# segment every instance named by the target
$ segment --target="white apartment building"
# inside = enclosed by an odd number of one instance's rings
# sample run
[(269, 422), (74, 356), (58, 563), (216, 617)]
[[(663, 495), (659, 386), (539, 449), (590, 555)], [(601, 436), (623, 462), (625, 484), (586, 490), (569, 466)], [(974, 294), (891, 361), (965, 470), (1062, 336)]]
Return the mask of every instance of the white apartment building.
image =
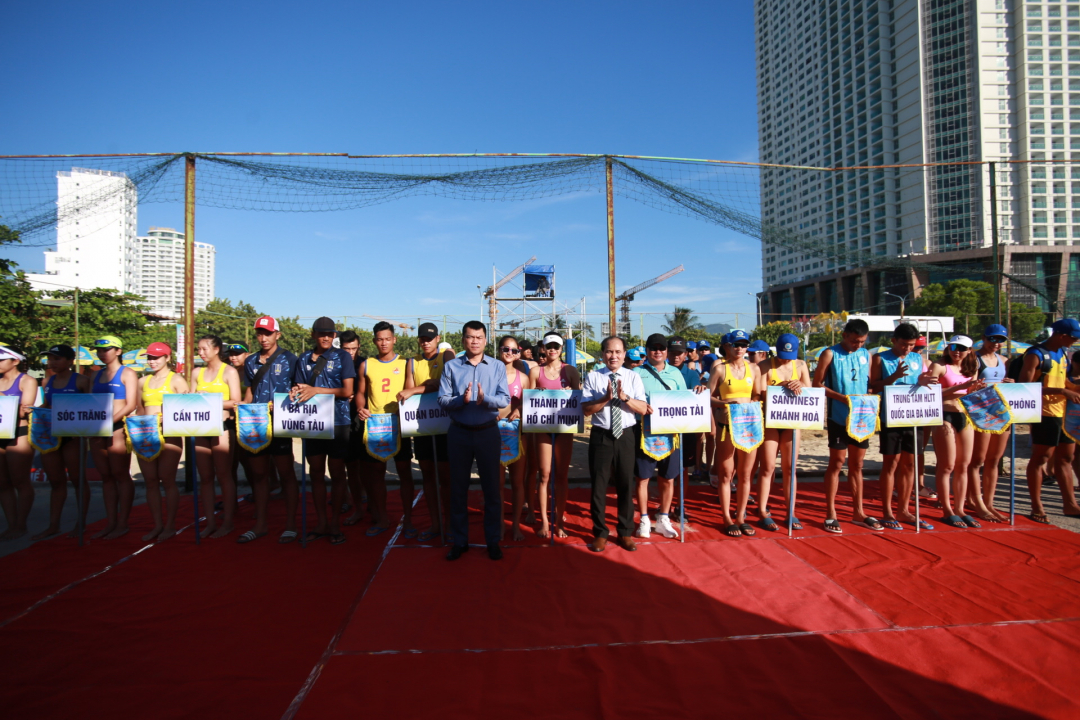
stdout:
[[(1080, 249), (1075, 256), (1068, 247), (1080, 242), (1080, 0), (1047, 3), (1010, 0), (755, 0), (760, 158), (763, 163), (830, 168), (952, 162), (1022, 160), (1036, 163), (996, 167), (999, 240), (1004, 246), (1004, 270), (1044, 290), (1047, 296), (1080, 305)], [(811, 241), (850, 253), (838, 264), (806, 252), (763, 244), (762, 260), (765, 312), (786, 315), (846, 309), (896, 310), (894, 294), (916, 296), (922, 285), (954, 278), (925, 264), (967, 263), (976, 278), (989, 264), (992, 234), (989, 166), (956, 165), (940, 168), (897, 168), (833, 172), (769, 168), (761, 173), (761, 220)], [(1052, 301), (1012, 283), (1013, 298), (1051, 310)], [(873, 267), (899, 257), (912, 258), (911, 273)], [(1037, 160), (1079, 162), (1041, 165)]]
[[(184, 260), (185, 234), (172, 228), (150, 227), (146, 236), (139, 236), (136, 241), (135, 263), (137, 270), (136, 293), (146, 298), (146, 303), (155, 314), (178, 318), (182, 317), (184, 302)], [(214, 298), (216, 250), (212, 244), (195, 242), (195, 285), (194, 302), (196, 311), (202, 309)]]
[(123, 173), (81, 168), (58, 172), (57, 223), (57, 250), (45, 252), (45, 273), (27, 275), (34, 289), (47, 291), (70, 287), (93, 288), (99, 287), (134, 293), (136, 285), (134, 254), (137, 220), (137, 191), (135, 186)]

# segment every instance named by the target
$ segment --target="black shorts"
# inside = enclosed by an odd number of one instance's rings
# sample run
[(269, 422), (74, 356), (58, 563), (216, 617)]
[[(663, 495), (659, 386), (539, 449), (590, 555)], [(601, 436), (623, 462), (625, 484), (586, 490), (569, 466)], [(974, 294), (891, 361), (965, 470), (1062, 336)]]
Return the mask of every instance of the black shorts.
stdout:
[(843, 450), (853, 446), (864, 450), (869, 448), (869, 438), (860, 442), (851, 437), (847, 432), (846, 427), (830, 419), (827, 422), (828, 446), (831, 449)]
[(668, 479), (677, 479), (681, 450), (676, 449), (664, 459), (658, 460), (648, 457), (639, 446), (635, 450), (635, 477), (639, 479), (652, 479), (654, 471), (660, 477)]
[(915, 454), (915, 428), (882, 428), (879, 437), (879, 450), (882, 455), (895, 455), (902, 453)]
[(693, 433), (691, 434), (682, 434), (681, 439), (684, 463), (684, 469), (690, 469), (696, 467), (698, 456), (699, 433)]
[(333, 440), (323, 439), (310, 439), (306, 441), (306, 450), (305, 457), (318, 456), (328, 456), (332, 459), (347, 460), (349, 455), (349, 443), (351, 426), (347, 425), (337, 425), (334, 429), (334, 436)]
[(267, 446), (258, 452), (252, 452), (240, 446), (241, 452), (252, 457), (281, 456), (292, 456), (293, 452), (293, 439), (287, 437), (283, 438), (273, 438)]
[(967, 427), (968, 423), (967, 417), (963, 412), (957, 411), (943, 411), (943, 420), (954, 428), (956, 432), (961, 432)]
[(15, 438), (9, 439), (4, 439), (0, 440), (0, 449), (6, 449), (9, 447), (13, 447), (17, 442), (19, 438), (24, 437), (28, 435), (28, 426), (18, 426), (15, 433)]
[(419, 436), (411, 439), (413, 443), (413, 447), (415, 456), (418, 461), (433, 461), (437, 458), (438, 462), (448, 462), (448, 456), (447, 435), (442, 434), (431, 436)]
[[(402, 437), (400, 443), (400, 448), (397, 454), (394, 455), (392, 459), (396, 462), (408, 462), (412, 457), (412, 437), (408, 438)], [(370, 455), (367, 451), (365, 447), (361, 446), (361, 450), (356, 459), (363, 462), (367, 462), (376, 464), (386, 462)]]
[(1040, 423), (1030, 425), (1031, 439), (1032, 444), (1051, 447), (1068, 444), (1076, 444), (1062, 431), (1063, 417), (1043, 416)]

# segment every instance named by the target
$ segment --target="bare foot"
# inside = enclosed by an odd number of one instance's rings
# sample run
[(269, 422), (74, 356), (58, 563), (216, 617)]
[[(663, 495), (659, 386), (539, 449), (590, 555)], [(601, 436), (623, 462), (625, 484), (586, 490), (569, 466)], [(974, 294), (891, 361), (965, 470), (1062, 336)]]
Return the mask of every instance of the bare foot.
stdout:
[(545, 523), (536, 533), (539, 538), (545, 539), (550, 538), (551, 535), (549, 527)]
[(210, 535), (210, 539), (217, 539), (225, 536), (233, 532), (234, 528), (231, 526), (223, 526)]
[(4, 533), (3, 538), (5, 540), (12, 540), (20, 538), (27, 534), (26, 527), (22, 528), (18, 528), (10, 529)]
[(1001, 522), (1008, 522), (1008, 516), (999, 511), (993, 507), (988, 508), (992, 514)]
[(524, 536), (521, 530), (520, 525), (515, 525), (513, 531), (513, 541), (524, 541)]
[(910, 524), (916, 524), (916, 519), (914, 515), (908, 512), (898, 512), (897, 514), (899, 521)]
[(176, 532), (174, 528), (168, 527), (167, 528), (163, 528), (157, 538), (157, 542), (161, 542), (169, 539), (175, 536)]
[(60, 528), (50, 527), (45, 530), (31, 537), (31, 541), (36, 541), (44, 539), (60, 533)]
[(161, 527), (156, 527), (152, 530), (146, 534), (142, 537), (142, 541), (147, 542), (151, 541), (158, 537), (161, 533), (163, 528)]
[(111, 533), (115, 530), (116, 526), (114, 525), (110, 525), (91, 536), (91, 539), (103, 538)]
[(216, 531), (216, 525), (207, 525), (199, 534), (200, 539), (205, 539), (207, 538)]
[(562, 527), (556, 527), (555, 532), (555, 538), (565, 538), (569, 537), (568, 535)]
[(357, 512), (353, 513), (350, 517), (344, 520), (342, 524), (345, 526), (354, 526), (358, 524), (363, 518), (363, 512), (357, 509)]
[(118, 527), (103, 537), (103, 539), (107, 540), (116, 539), (125, 535), (129, 532), (129, 527)]
[(979, 518), (988, 522), (997, 523), (1001, 522), (996, 515), (995, 515), (988, 510), (986, 511), (978, 511), (977, 514)]

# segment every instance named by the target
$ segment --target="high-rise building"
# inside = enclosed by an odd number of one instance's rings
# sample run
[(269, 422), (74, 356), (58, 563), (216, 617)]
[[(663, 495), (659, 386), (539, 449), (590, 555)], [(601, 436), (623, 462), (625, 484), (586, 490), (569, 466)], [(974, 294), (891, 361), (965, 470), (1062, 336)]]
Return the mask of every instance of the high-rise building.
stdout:
[[(135, 251), (137, 274), (136, 293), (146, 298), (146, 303), (155, 314), (178, 318), (182, 317), (184, 301), (184, 259), (185, 235), (171, 228), (150, 227), (146, 236), (137, 237)], [(214, 298), (216, 250), (212, 244), (195, 242), (195, 283), (194, 302), (196, 311), (202, 309)]]
[[(1080, 250), (1073, 254), (1072, 243), (1080, 244), (1080, 0), (1052, 3), (978, 0), (755, 0), (760, 158), (763, 163), (830, 168), (878, 168), (837, 172), (770, 168), (761, 173), (762, 222), (845, 254), (839, 263), (808, 252), (767, 244), (762, 247), (763, 312), (787, 316), (834, 310), (897, 311), (901, 296), (911, 300), (927, 282), (944, 282), (959, 275), (941, 266), (967, 267), (970, 276), (991, 280), (992, 208), (996, 210), (1003, 271), (1027, 284), (1009, 283), (1011, 297), (1059, 314), (1080, 311)], [(999, 162), (1008, 160), (1032, 161), (1027, 164), (995, 165), (997, 208), (990, 204), (990, 165), (961, 165), (969, 161)], [(876, 167), (956, 162), (932, 168)], [(909, 258), (910, 268), (900, 267), (895, 258)], [(1078, 161), (1075, 166), (1037, 161)]]
[(134, 292), (136, 285), (134, 250), (137, 220), (137, 189), (124, 173), (78, 168), (57, 173), (58, 188), (57, 209), (57, 250), (45, 252), (45, 273), (27, 275), (33, 287), (39, 290), (55, 290), (59, 287), (108, 288), (123, 292)]

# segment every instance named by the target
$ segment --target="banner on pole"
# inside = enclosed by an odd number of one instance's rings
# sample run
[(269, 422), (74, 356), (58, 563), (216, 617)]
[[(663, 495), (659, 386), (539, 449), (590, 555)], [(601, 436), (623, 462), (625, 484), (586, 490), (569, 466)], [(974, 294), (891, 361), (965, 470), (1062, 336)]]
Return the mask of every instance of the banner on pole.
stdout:
[(826, 400), (824, 388), (803, 388), (798, 396), (784, 386), (771, 386), (767, 387), (765, 422), (766, 429), (797, 429), (820, 430), (825, 427)]
[(959, 397), (960, 406), (977, 431), (995, 434), (1000, 434), (1007, 430), (1011, 422), (1011, 414), (1010, 407), (1003, 395), (998, 391), (1002, 384), (998, 383), (973, 393), (969, 393)]
[(582, 431), (584, 418), (581, 405), (582, 391), (565, 389), (527, 389), (523, 391), (522, 420), (522, 433), (573, 433)]
[(113, 432), (113, 401), (114, 397), (112, 393), (99, 394), (59, 394), (54, 396), (52, 402), (53, 415), (52, 434), (56, 437), (111, 437)]
[(649, 404), (653, 409), (653, 413), (648, 416), (650, 425), (649, 432), (654, 435), (709, 432), (711, 428), (710, 397), (708, 393), (698, 393), (688, 390), (655, 391), (649, 395)]
[(18, 424), (19, 408), (21, 400), (21, 396), (0, 396), (0, 439), (13, 439), (16, 434)]
[(1013, 424), (1028, 423), (1038, 423), (1042, 421), (1042, 383), (1000, 383), (998, 387), (1002, 395), (1009, 404)]
[(403, 437), (426, 436), (446, 434), (451, 423), (449, 413), (438, 404), (438, 393), (425, 393), (412, 396), (403, 402), (399, 404), (399, 414), (401, 433)]
[(888, 385), (884, 389), (886, 427), (893, 428), (939, 426), (943, 424), (943, 406), (942, 389), (940, 385), (921, 386), (917, 385)]
[(163, 396), (162, 416), (163, 424), (163, 437), (217, 437), (223, 434), (223, 393), (202, 393), (200, 394), (167, 394)]
[(306, 439), (334, 439), (334, 406), (335, 396), (327, 394), (316, 394), (304, 402), (294, 402), (287, 393), (275, 393), (273, 414), (273, 436)]
[(750, 402), (746, 403), (731, 403), (727, 405), (729, 422), (728, 427), (732, 443), (736, 449), (749, 452), (761, 445), (764, 439), (764, 424), (761, 402)]

